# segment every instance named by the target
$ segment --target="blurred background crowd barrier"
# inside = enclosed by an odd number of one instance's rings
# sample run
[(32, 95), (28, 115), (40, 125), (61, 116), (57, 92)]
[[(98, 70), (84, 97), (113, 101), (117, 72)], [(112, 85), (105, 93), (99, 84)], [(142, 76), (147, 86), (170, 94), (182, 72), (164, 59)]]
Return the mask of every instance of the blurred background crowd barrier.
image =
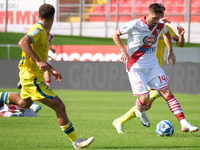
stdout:
[(111, 37), (115, 30), (116, 30), (125, 22), (143, 17), (146, 13), (148, 7), (151, 3), (156, 2), (163, 3), (166, 9), (165, 12), (165, 17), (170, 17), (171, 22), (171, 27), (176, 31), (177, 24), (184, 27), (186, 31), (185, 37), (187, 42), (196, 43), (200, 43), (199, 37), (200, 31), (199, 27), (200, 25), (200, 0), (133, 0), (33, 0), (35, 1), (27, 0), (0, 0), (0, 32), (17, 32), (26, 33), (31, 25), (38, 20), (38, 9), (41, 4), (45, 3), (49, 3), (53, 5), (56, 9), (55, 20), (52, 30), (52, 34), (70, 35), (79, 36), (102, 37)]

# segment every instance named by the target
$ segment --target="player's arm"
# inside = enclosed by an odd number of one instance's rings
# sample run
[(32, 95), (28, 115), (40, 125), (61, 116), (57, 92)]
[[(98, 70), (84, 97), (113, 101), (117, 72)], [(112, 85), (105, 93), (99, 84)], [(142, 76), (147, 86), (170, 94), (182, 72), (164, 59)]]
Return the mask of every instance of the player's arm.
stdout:
[(49, 71), (53, 76), (55, 80), (60, 81), (62, 80), (62, 76), (60, 72), (56, 71), (51, 65), (47, 63), (49, 68)]
[(18, 44), (23, 51), (31, 58), (36, 61), (36, 63), (38, 66), (40, 70), (48, 70), (48, 65), (40, 60), (38, 56), (36, 54), (32, 49), (31, 44), (32, 42), (29, 36), (25, 35), (27, 36), (25, 36), (20, 40)]
[(179, 36), (175, 35), (172, 37), (174, 38), (172, 38), (179, 47), (184, 47), (185, 43), (185, 40), (184, 35), (185, 31), (184, 28), (180, 27), (182, 26), (177, 26), (177, 29)]
[(171, 61), (171, 65), (174, 65), (176, 60), (176, 58), (173, 52), (172, 44), (171, 39), (171, 37), (169, 31), (167, 31), (167, 32), (163, 34), (164, 39), (166, 46), (168, 50), (167, 64), (168, 63), (169, 64), (170, 59)]
[(129, 60), (129, 56), (123, 43), (120, 38), (120, 35), (117, 30), (112, 36), (113, 40), (118, 48), (119, 48), (121, 52), (121, 56), (120, 60), (124, 63), (127, 63)]

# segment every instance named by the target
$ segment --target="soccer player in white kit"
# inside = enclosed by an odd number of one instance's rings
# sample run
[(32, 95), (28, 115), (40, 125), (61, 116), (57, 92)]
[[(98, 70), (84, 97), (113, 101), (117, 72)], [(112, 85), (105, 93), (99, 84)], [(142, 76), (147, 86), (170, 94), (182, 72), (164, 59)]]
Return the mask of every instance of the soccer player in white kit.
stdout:
[[(48, 64), (52, 64), (50, 62), (50, 58), (49, 54), (51, 53), (55, 53), (55, 50), (51, 48), (51, 45), (54, 38), (53, 34), (52, 34), (48, 32), (47, 35), (48, 35), (49, 45), (49, 49), (47, 59), (46, 63), (47, 61)], [(51, 75), (49, 71), (45, 71), (44, 74), (44, 78), (46, 85), (49, 85), (47, 86), (51, 87)]]
[[(116, 31), (113, 35), (113, 39), (115, 43), (121, 51), (121, 61), (126, 64), (126, 67), (134, 96), (138, 96), (138, 99), (136, 100), (137, 110), (135, 111), (136, 115), (144, 126), (148, 127), (150, 126), (150, 122), (145, 113), (145, 109), (147, 104), (149, 100), (149, 93), (148, 86), (153, 90), (158, 90), (161, 95), (167, 102), (169, 107), (174, 111), (173, 107), (177, 102), (169, 87), (168, 77), (167, 77), (162, 68), (160, 68), (157, 57), (156, 58), (157, 42), (159, 37), (162, 32), (165, 37), (165, 42), (168, 50), (168, 54), (167, 63), (171, 60), (171, 66), (175, 63), (176, 58), (173, 52), (170, 34), (169, 33), (164, 23), (159, 21), (163, 13), (162, 5), (158, 3), (154, 3), (149, 6), (146, 16), (142, 19), (136, 19), (125, 24)], [(179, 118), (182, 126), (186, 128), (193, 128), (193, 126), (188, 123), (186, 119), (184, 119), (184, 115), (181, 108), (176, 106), (176, 113), (180, 114)], [(120, 39), (120, 35), (123, 35), (128, 33), (127, 52), (121, 40)]]

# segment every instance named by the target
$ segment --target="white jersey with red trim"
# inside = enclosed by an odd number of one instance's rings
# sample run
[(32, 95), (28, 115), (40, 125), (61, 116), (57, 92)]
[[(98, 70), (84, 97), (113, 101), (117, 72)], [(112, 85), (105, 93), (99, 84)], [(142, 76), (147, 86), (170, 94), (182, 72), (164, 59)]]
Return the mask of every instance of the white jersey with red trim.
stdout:
[(49, 33), (48, 39), (49, 43), (49, 47), (48, 56), (46, 62), (49, 64), (51, 64), (50, 61), (51, 60), (50, 56), (52, 55), (52, 51), (50, 49), (52, 42), (54, 38), (54, 36), (53, 35)]
[(54, 36), (53, 35), (49, 33), (48, 40), (49, 40), (49, 44), (50, 46), (52, 42), (54, 38)]
[(158, 23), (154, 28), (150, 28), (146, 25), (145, 17), (141, 19), (136, 19), (132, 21), (128, 22), (118, 29), (118, 33), (121, 35), (128, 34), (127, 47), (127, 53), (129, 54), (130, 58), (129, 62), (125, 65), (127, 65), (127, 71), (130, 71), (131, 68), (136, 69), (144, 69), (151, 68), (155, 65), (157, 64), (158, 66), (158, 61), (156, 56), (157, 44), (159, 37), (161, 33), (167, 33), (168, 31), (164, 23), (160, 21)]

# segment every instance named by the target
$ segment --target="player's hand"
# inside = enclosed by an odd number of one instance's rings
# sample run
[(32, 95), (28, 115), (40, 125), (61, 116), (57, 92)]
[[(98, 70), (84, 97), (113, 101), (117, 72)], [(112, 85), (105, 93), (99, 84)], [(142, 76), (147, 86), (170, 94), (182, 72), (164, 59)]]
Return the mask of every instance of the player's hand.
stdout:
[(44, 71), (49, 70), (49, 68), (48, 64), (42, 61), (37, 61), (36, 64), (38, 65), (39, 69)]
[(170, 22), (169, 17), (165, 17), (167, 18), (161, 18), (160, 20), (164, 22), (165, 23), (171, 23), (171, 20)]
[(127, 52), (121, 52), (121, 56), (120, 60), (124, 63), (128, 63), (129, 61), (129, 56)]
[(52, 49), (50, 46), (50, 50), (53, 52), (51, 53), (55, 53), (55, 49)]
[(184, 35), (185, 31), (185, 29), (183, 27), (179, 26), (177, 26), (177, 28), (179, 35), (182, 35), (180, 36)]
[(168, 65), (171, 60), (171, 65), (174, 65), (176, 61), (176, 58), (174, 53), (172, 51), (169, 55), (168, 53), (167, 62)]
[(55, 70), (53, 70), (52, 73), (53, 76), (56, 81), (61, 81), (62, 79), (62, 77), (60, 73)]
[(52, 52), (55, 53), (55, 49), (52, 49)]

